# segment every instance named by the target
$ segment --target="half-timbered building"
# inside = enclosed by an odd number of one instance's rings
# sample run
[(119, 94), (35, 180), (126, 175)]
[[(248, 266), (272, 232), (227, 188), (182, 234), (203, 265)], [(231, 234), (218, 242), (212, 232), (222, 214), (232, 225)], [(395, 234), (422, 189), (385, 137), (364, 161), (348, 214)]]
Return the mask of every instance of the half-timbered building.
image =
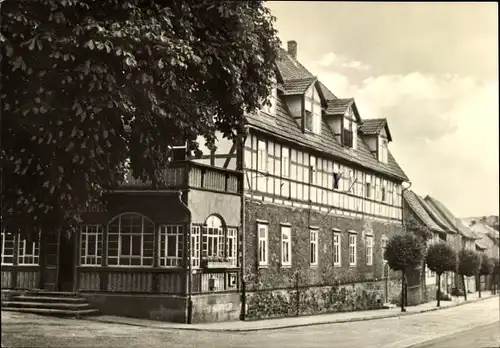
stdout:
[(187, 322), (230, 320), (377, 308), (400, 297), (400, 287), (396, 275), (389, 271), (383, 257), (384, 244), (393, 234), (402, 231), (402, 184), (409, 180), (389, 150), (392, 137), (387, 120), (362, 118), (354, 98), (338, 98), (297, 60), (297, 43), (291, 40), (276, 64), (276, 82), (268, 104), (257, 113), (246, 116), (249, 132), (234, 142), (220, 138), (215, 151), (205, 150), (201, 158), (193, 158), (181, 147), (169, 168), (164, 171), (164, 187), (131, 178), (107, 196), (101, 205), (90, 207), (78, 234), (69, 240), (62, 235), (58, 239), (32, 243), (16, 239), (7, 233), (2, 235), (2, 289), (41, 289), (77, 292), (103, 313)]

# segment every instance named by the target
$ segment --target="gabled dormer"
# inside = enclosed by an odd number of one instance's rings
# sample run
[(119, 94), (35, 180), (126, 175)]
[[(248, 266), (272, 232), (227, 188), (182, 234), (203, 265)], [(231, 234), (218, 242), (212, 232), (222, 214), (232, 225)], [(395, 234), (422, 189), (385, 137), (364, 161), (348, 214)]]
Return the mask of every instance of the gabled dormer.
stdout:
[(360, 127), (360, 131), (362, 134), (365, 142), (374, 156), (381, 162), (387, 164), (388, 162), (388, 143), (392, 141), (392, 139), (388, 125), (387, 121), (384, 117), (379, 119), (367, 119), (363, 121)]
[(357, 107), (353, 98), (348, 98), (346, 99), (336, 99), (328, 101), (325, 116), (326, 121), (333, 133), (336, 141), (346, 148), (355, 149), (357, 148), (358, 133), (358, 127), (361, 121)]
[(309, 132), (315, 134), (321, 134), (322, 116), (323, 110), (326, 105), (318, 79), (315, 77), (307, 77), (307, 78), (288, 80), (283, 82), (283, 98), (291, 114), (303, 132)]

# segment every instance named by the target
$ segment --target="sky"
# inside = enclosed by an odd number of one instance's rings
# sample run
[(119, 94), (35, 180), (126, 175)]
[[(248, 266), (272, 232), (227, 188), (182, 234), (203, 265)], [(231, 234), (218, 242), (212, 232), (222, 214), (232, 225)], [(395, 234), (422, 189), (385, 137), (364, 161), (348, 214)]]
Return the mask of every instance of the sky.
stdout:
[(412, 183), (411, 189), (421, 196), (430, 195), (443, 203), (458, 217), (499, 214), (499, 170), (498, 7), (498, 3), (421, 3), (319, 2), (311, 1), (289, 2), (268, 1), (267, 5), (277, 19), (275, 25), (284, 48), (288, 40), (297, 40), (297, 59), (314, 74), (338, 97), (354, 97), (362, 119), (387, 118), (393, 141), (389, 145), (390, 150)]

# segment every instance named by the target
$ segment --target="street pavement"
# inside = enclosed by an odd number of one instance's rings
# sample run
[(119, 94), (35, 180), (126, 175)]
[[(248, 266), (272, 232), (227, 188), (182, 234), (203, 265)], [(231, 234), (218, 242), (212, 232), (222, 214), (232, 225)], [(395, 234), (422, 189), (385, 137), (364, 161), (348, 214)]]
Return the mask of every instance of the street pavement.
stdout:
[[(254, 347), (262, 348), (269, 347), (342, 347), (404, 348), (448, 336), (455, 337), (476, 327), (498, 324), (499, 318), (499, 297), (493, 297), (485, 300), (464, 305), (420, 314), (358, 322), (330, 324), (263, 331), (241, 332), (186, 331), (188, 330), (152, 328), (110, 323), (104, 323), (86, 320), (72, 320), (9, 312), (2, 312), (2, 345), (9, 348), (26, 347), (151, 347), (201, 347), (206, 348), (243, 347), (247, 348)], [(498, 339), (492, 336), (490, 340), (486, 339), (485, 347), (499, 347)], [(438, 345), (433, 347), (455, 347), (456, 345), (436, 341)], [(469, 347), (478, 347), (475, 343)]]
[(411, 346), (411, 348), (440, 348), (444, 347), (465, 348), (496, 348), (500, 347), (500, 321), (492, 324), (475, 328), (453, 335), (446, 336), (441, 338), (429, 341), (422, 344)]

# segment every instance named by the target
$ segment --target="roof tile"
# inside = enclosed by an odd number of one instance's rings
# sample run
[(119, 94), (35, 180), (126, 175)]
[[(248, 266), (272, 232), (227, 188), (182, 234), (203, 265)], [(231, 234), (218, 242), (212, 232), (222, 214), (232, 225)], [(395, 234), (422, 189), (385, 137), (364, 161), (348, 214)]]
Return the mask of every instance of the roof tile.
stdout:
[(329, 115), (344, 115), (345, 112), (348, 107), (353, 103), (354, 99), (352, 98), (345, 98), (343, 99), (337, 99), (331, 100), (327, 102), (327, 107), (326, 114)]
[(302, 78), (304, 79), (285, 80), (283, 84), (284, 90), (284, 95), (291, 95), (304, 94), (312, 83), (317, 80), (317, 78), (313, 76), (314, 77)]
[(426, 226), (430, 229), (435, 232), (442, 233), (446, 233), (433, 219), (425, 209), (422, 204), (421, 200), (414, 192), (410, 190), (406, 190), (403, 195), (406, 201), (410, 207)]
[(446, 206), (435, 198), (426, 195), (425, 200), (432, 205), (446, 223), (451, 226), (460, 233), (463, 237), (471, 239), (477, 239), (477, 237), (472, 230), (465, 225), (460, 219), (456, 218)]
[(362, 123), (359, 128), (362, 133), (366, 135), (374, 135), (379, 134), (384, 127), (388, 121), (384, 118), (379, 118), (377, 119), (366, 119), (362, 121)]

